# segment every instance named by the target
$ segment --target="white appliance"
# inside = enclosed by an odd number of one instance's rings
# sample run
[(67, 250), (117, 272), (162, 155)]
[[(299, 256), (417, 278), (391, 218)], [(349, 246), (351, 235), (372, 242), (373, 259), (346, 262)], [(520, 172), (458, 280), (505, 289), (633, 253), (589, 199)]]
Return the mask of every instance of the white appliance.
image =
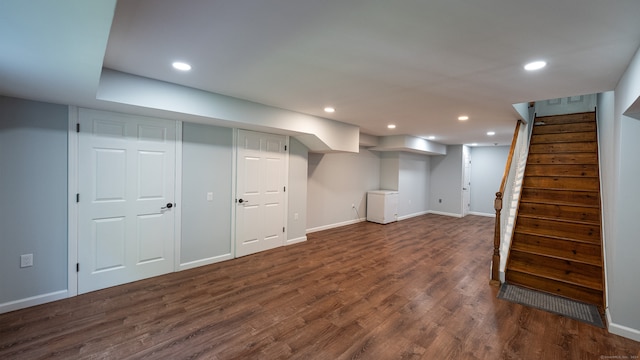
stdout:
[(384, 190), (377, 190), (367, 192), (367, 220), (373, 222), (384, 224), (397, 221), (398, 195), (398, 191)]

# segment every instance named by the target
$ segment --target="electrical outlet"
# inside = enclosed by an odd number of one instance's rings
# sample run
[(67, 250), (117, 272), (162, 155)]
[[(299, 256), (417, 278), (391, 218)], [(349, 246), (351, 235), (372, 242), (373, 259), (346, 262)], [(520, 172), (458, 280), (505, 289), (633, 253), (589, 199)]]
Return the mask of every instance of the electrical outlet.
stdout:
[(298, 220), (299, 218), (299, 214), (298, 213), (294, 213), (294, 220)]
[(213, 192), (208, 192), (207, 195), (207, 201), (212, 201), (213, 199)]
[(20, 256), (20, 267), (22, 268), (29, 267), (33, 266), (33, 254), (25, 254)]

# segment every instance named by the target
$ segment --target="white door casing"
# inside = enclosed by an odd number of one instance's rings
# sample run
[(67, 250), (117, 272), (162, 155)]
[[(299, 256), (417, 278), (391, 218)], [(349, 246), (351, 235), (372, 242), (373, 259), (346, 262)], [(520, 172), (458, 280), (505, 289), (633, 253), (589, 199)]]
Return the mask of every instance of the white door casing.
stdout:
[(244, 256), (284, 245), (286, 236), (285, 195), (287, 174), (285, 145), (287, 140), (286, 136), (261, 133), (243, 130), (238, 130), (236, 192), (235, 204), (236, 208), (236, 257)]
[(78, 294), (172, 272), (174, 269), (175, 213), (176, 125), (176, 121), (141, 117), (79, 108), (80, 132), (78, 136), (78, 188), (79, 192), (78, 215)]

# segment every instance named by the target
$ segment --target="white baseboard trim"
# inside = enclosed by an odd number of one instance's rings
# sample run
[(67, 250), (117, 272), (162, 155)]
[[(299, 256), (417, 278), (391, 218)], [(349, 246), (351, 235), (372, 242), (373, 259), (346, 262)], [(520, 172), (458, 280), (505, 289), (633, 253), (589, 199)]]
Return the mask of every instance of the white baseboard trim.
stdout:
[(635, 341), (640, 342), (640, 330), (631, 328), (621, 325), (612, 322), (610, 313), (608, 308), (606, 310), (606, 319), (608, 326), (608, 330), (610, 333), (618, 335)]
[(233, 255), (229, 253), (230, 254), (226, 254), (207, 258), (193, 261), (185, 263), (179, 265), (178, 271), (182, 271), (202, 266), (208, 265), (219, 262), (233, 259)]
[(495, 213), (491, 213), (475, 212), (469, 212), (470, 215), (483, 216), (487, 217), (491, 217), (495, 218)]
[(351, 220), (343, 222), (333, 224), (325, 225), (313, 228), (308, 229), (306, 230), (307, 234), (310, 233), (326, 230), (357, 223), (366, 221), (366, 218), (361, 218), (359, 219)]
[(67, 289), (58, 291), (26, 298), (8, 302), (0, 304), (0, 313), (6, 313), (12, 311), (34, 306), (63, 299), (69, 297)]
[(400, 221), (415, 217), (424, 215), (429, 214), (429, 211), (424, 211), (416, 213), (400, 216), (398, 217), (398, 221)]
[(306, 241), (307, 239), (307, 237), (305, 236), (297, 238), (293, 239), (290, 239), (285, 241), (285, 246), (294, 244)]
[(451, 213), (436, 211), (431, 210), (427, 213), (433, 214), (447, 216), (453, 217), (462, 218), (462, 215), (460, 214)]

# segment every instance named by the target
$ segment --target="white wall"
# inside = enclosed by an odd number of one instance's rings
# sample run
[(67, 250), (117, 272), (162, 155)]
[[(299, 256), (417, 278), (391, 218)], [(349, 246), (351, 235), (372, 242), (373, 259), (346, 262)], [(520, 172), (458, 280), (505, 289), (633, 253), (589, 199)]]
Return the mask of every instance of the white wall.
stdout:
[[(606, 118), (600, 120), (600, 126), (606, 130), (601, 139), (605, 142), (600, 147), (611, 147), (603, 151), (603, 155), (613, 153), (613, 164), (605, 163), (605, 169), (612, 172), (603, 173), (602, 179), (604, 195), (614, 195), (604, 202), (605, 224), (605, 248), (607, 257), (608, 307), (609, 331), (640, 341), (640, 313), (638, 305), (640, 301), (640, 285), (637, 278), (638, 260), (640, 256), (640, 226), (638, 206), (640, 199), (637, 183), (640, 176), (640, 162), (637, 157), (640, 152), (640, 121), (624, 115), (627, 110), (640, 96), (640, 50), (635, 56), (615, 89), (613, 125), (609, 124)], [(610, 94), (603, 94), (600, 99), (603, 104), (610, 104)]]
[(471, 147), (471, 191), (470, 195), (471, 199), (470, 205), (470, 210), (472, 214), (495, 216), (494, 204), (495, 194), (499, 189), (504, 172), (509, 151), (509, 146), (492, 146), (490, 147)]
[(454, 216), (462, 216), (462, 145), (449, 145), (447, 148), (447, 154), (443, 156), (432, 156), (430, 163), (431, 176), (430, 183), (430, 204), (429, 208), (431, 212)]
[[(0, 205), (0, 308), (2, 312), (68, 297), (68, 210), (68, 107), (0, 96), (0, 195), (3, 200)], [(180, 270), (232, 258), (232, 228), (231, 215), (234, 210), (232, 188), (234, 176), (232, 169), (233, 157), (233, 130), (229, 128), (189, 123), (183, 123), (182, 172), (182, 230), (180, 248)], [(289, 159), (288, 236), (289, 243), (306, 239), (307, 179), (307, 148), (297, 140), (291, 138)], [(19, 268), (20, 254), (34, 254), (34, 267)], [(207, 201), (208, 192), (213, 193), (213, 201)]]
[[(197, 266), (231, 258), (233, 257), (232, 248), (231, 214), (234, 208), (232, 201), (232, 189), (233, 133), (232, 129), (205, 125), (184, 123), (183, 127), (182, 222), (182, 234), (180, 254), (180, 263), (182, 268)], [(213, 197), (212, 201), (207, 200), (207, 193), (212, 193)]]
[[(57, 293), (67, 294), (67, 172), (68, 107), (0, 96), (0, 312), (12, 310), (17, 303), (33, 297), (44, 299)], [(19, 268), (21, 254), (33, 254), (33, 267)]]
[(289, 168), (288, 191), (288, 216), (287, 243), (293, 243), (306, 240), (307, 216), (307, 204), (308, 148), (296, 139), (291, 138), (289, 148)]
[(389, 152), (379, 152), (380, 156), (380, 189), (385, 190), (399, 190), (400, 157), (400, 152), (396, 151)]
[[(615, 165), (617, 142), (614, 131), (615, 120), (614, 115), (614, 106), (615, 98), (614, 91), (598, 94), (597, 103), (597, 119), (599, 150), (599, 165), (601, 189), (602, 219), (602, 238), (604, 246), (606, 284), (608, 289), (614, 286), (615, 278), (611, 277), (612, 273), (608, 271), (609, 264), (613, 264), (614, 260), (612, 257), (613, 253), (613, 225), (615, 220), (614, 213), (615, 196), (617, 180), (617, 175), (615, 171), (616, 165)], [(609, 303), (607, 290), (607, 298), (606, 302)]]
[(103, 100), (108, 104), (126, 104), (135, 106), (135, 111), (147, 112), (153, 109), (166, 111), (164, 117), (169, 116), (173, 119), (229, 127), (239, 127), (250, 130), (283, 134), (299, 133), (298, 139), (308, 147), (320, 151), (344, 151), (353, 152), (358, 151), (359, 137), (359, 127), (349, 124), (256, 103), (223, 95), (107, 69), (103, 69), (97, 95), (97, 100)]
[(430, 167), (431, 163), (431, 157), (425, 155), (403, 152), (399, 154), (399, 168), (398, 172), (399, 176), (398, 199), (398, 216), (400, 220), (428, 213), (430, 196), (429, 192), (431, 171)]
[[(380, 186), (380, 155), (361, 147), (359, 153), (328, 153), (324, 154), (310, 153), (308, 159), (307, 228), (309, 232), (357, 222), (366, 218), (366, 192), (370, 190), (377, 190)], [(355, 204), (355, 210), (350, 206)]]

